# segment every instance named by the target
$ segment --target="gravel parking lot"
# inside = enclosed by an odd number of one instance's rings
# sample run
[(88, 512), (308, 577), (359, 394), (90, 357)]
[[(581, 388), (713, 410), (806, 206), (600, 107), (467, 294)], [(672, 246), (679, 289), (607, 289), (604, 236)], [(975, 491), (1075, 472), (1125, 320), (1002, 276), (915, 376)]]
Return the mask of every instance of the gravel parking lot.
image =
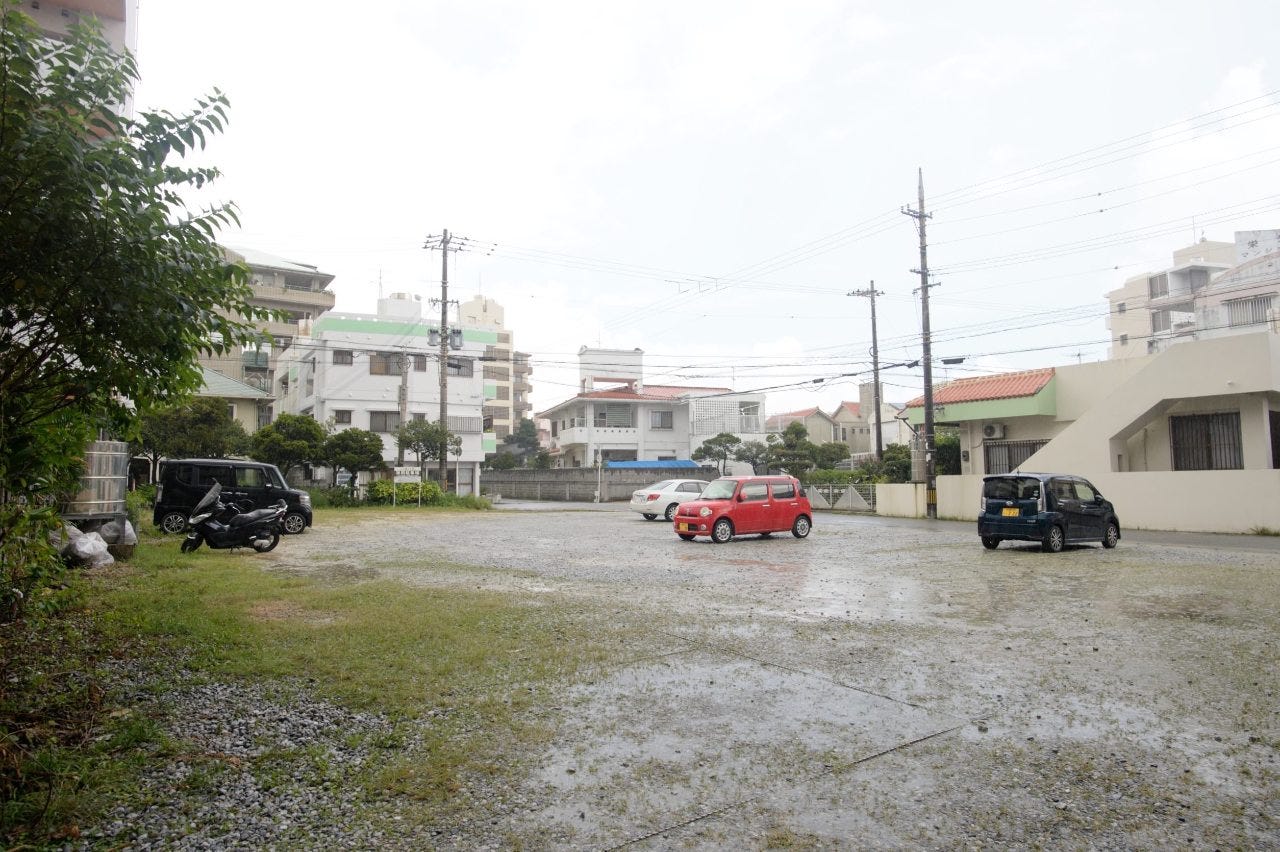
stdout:
[[(269, 559), (273, 570), (325, 575), (391, 573), (408, 583), (504, 590), (533, 601), (545, 596), (578, 601), (645, 629), (623, 660), (564, 695), (557, 737), (519, 791), (504, 791), (502, 817), (443, 828), (430, 845), (544, 848), (901, 848), (905, 847), (1258, 848), (1280, 846), (1280, 674), (1280, 539), (1128, 533), (1116, 550), (1079, 546), (1053, 556), (1014, 542), (985, 552), (972, 525), (820, 513), (809, 539), (745, 537), (723, 545), (679, 541), (666, 522), (647, 522), (621, 505), (504, 504), (498, 512), (373, 518), (288, 539)], [(456, 570), (404, 568), (405, 551), (440, 554), (460, 564)]]

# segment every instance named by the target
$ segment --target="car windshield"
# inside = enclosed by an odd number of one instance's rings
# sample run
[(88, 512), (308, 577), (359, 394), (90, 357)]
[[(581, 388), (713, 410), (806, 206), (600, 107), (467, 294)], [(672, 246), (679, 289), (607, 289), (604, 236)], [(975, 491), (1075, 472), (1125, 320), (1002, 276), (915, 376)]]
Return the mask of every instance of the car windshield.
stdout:
[(1040, 480), (1030, 477), (1004, 477), (996, 479), (989, 479), (984, 481), (983, 492), (984, 499), (1007, 500), (1023, 500), (1038, 499), (1040, 495)]
[(728, 499), (733, 498), (737, 483), (733, 480), (715, 480), (708, 484), (701, 494), (701, 499), (707, 500)]

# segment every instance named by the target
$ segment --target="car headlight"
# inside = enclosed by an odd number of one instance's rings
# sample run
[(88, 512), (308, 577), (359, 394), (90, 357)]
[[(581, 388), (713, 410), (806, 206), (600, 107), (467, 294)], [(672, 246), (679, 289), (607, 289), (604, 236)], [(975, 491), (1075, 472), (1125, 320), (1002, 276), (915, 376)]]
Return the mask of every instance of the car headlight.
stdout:
[(712, 514), (712, 510), (708, 507), (704, 507), (700, 508), (699, 513), (700, 517), (707, 517)]
[(311, 499), (309, 494), (303, 493), (300, 498), (300, 502), (302, 505), (311, 506)]

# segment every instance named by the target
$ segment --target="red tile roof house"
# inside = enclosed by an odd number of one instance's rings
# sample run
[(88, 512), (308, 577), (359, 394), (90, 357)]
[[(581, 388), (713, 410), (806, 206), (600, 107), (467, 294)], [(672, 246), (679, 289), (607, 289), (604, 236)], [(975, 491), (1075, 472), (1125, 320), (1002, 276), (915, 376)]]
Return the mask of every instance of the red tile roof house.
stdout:
[[(1115, 505), (1123, 527), (1199, 531), (1240, 532), (1277, 525), (1275, 506), (1280, 505), (1280, 334), (1263, 332), (1187, 342), (1152, 355), (962, 379), (934, 389), (935, 423), (957, 426), (961, 437), (962, 475), (938, 477), (938, 516), (968, 519), (976, 517), (981, 476), (1014, 470), (1075, 473), (1089, 478)], [(923, 515), (922, 486), (904, 485), (877, 491), (877, 507), (883, 514)], [(923, 420), (923, 396), (907, 403), (907, 417), (918, 429)]]
[(734, 433), (744, 440), (765, 440), (761, 413), (764, 407), (764, 394), (734, 393), (729, 388), (655, 385), (634, 381), (598, 390), (586, 390), (536, 415), (551, 422), (551, 451), (557, 467), (590, 467), (598, 461), (620, 461), (686, 459), (707, 439), (722, 432)]

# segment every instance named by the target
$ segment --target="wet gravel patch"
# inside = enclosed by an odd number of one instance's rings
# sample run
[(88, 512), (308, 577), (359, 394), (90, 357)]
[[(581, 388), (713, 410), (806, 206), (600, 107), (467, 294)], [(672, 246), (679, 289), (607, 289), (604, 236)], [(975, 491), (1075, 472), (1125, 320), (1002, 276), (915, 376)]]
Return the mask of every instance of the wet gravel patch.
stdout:
[[(379, 576), (425, 586), (503, 591), (527, 600), (571, 600), (650, 632), (651, 644), (591, 674), (544, 713), (558, 733), (543, 751), (512, 748), (505, 781), (469, 777), (446, 812), (403, 799), (368, 797), (355, 780), (389, 754), (374, 744), (391, 723), (318, 702), (305, 684), (259, 686), (182, 683), (170, 698), (173, 736), (200, 758), (180, 758), (145, 784), (150, 803), (114, 813), (94, 843), (125, 848), (626, 848), (1280, 848), (1280, 551), (1132, 537), (1112, 551), (1086, 546), (1052, 556), (1015, 544), (984, 552), (970, 526), (820, 515), (810, 538), (741, 539), (722, 546), (677, 541), (669, 526), (620, 509), (371, 517), (285, 540), (262, 567), (334, 583)], [(882, 737), (840, 737), (838, 719), (862, 705), (783, 689), (766, 699), (740, 687), (763, 672), (787, 673), (766, 680), (832, 683), (955, 724), (950, 732), (919, 743), (885, 725)], [(806, 708), (816, 708), (814, 740), (793, 719)], [(793, 714), (771, 734), (767, 711)], [(724, 724), (706, 727), (710, 706)], [(109, 832), (116, 821), (145, 827)], [(710, 656), (717, 665), (680, 665)], [(228, 826), (241, 812), (251, 825)]]

